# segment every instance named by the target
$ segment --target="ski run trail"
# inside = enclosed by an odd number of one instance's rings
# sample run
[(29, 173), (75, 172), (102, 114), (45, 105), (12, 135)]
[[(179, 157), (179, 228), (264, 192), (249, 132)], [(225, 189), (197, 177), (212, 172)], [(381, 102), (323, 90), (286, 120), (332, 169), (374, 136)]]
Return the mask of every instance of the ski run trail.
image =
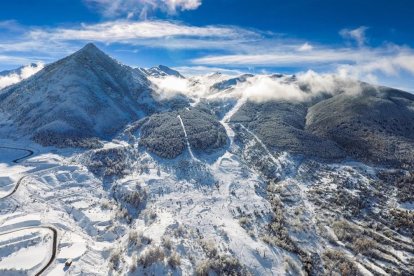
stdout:
[(221, 123), (225, 128), (228, 136), (230, 140), (230, 148), (231, 148), (234, 142), (234, 138), (235, 134), (233, 130), (230, 126), (229, 123), (234, 114), (246, 103), (247, 99), (248, 98), (240, 98), (231, 110), (222, 118)]
[(182, 119), (180, 115), (177, 116), (177, 117), (180, 121), (184, 134), (186, 142), (187, 147), (190, 155), (193, 160), (197, 160), (196, 159), (192, 151), (191, 146), (189, 142), (189, 141), (185, 127), (185, 126)]
[(276, 159), (272, 153), (271, 153), (267, 147), (258, 136), (248, 129), (242, 124), (240, 124), (241, 128), (245, 130), (247, 132), (254, 137), (254, 138), (260, 145), (265, 151), (265, 152), (270, 158), (275, 166), (277, 166), (277, 167), (279, 171), (282, 169), (282, 165), (280, 161), (281, 160)]

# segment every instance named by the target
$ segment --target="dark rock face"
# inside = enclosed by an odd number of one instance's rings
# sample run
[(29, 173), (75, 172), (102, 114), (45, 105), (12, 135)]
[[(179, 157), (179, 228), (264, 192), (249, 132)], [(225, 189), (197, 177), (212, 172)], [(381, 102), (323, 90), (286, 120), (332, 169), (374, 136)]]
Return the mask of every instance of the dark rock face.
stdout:
[(188, 136), (188, 140), (192, 149), (196, 151), (208, 151), (220, 148), (226, 144), (227, 140), (227, 136), (224, 127), (220, 124), (215, 116), (197, 109), (182, 109), (178, 111), (162, 113), (153, 115), (148, 118), (141, 128), (141, 143), (151, 152), (156, 154), (161, 157), (168, 158), (174, 158), (181, 154), (186, 149), (185, 135), (180, 121), (177, 116), (180, 115), (182, 119)]

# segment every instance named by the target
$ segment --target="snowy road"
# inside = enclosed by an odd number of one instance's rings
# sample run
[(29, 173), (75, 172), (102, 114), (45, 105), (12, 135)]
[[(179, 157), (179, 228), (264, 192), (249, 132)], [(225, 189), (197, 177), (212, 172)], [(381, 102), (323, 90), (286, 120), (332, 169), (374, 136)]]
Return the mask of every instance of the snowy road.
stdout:
[(46, 265), (38, 272), (34, 275), (39, 276), (43, 274), (51, 265), (55, 259), (56, 258), (57, 250), (57, 236), (58, 234), (56, 229), (50, 226), (40, 226), (36, 227), (30, 227), (18, 228), (20, 229), (0, 233), (0, 236), (8, 235), (11, 234), (27, 230), (33, 230), (46, 229), (51, 231), (53, 235), (52, 240), (53, 238), (52, 245), (52, 251), (50, 255), (50, 257)]
[[(58, 232), (54, 227), (50, 226), (37, 226), (35, 227), (27, 227), (21, 228), (14, 230), (0, 233), (0, 237), (1, 236), (14, 233), (25, 230), (47, 229), (51, 231), (53, 235), (52, 250), (50, 257), (46, 265), (38, 272), (34, 275), (39, 276), (43, 274), (53, 263), (56, 257), (57, 253), (57, 247), (58, 245), (57, 240)], [(24, 151), (28, 153), (21, 157), (12, 160), (13, 163), (18, 163), (25, 159), (26, 159), (34, 154), (33, 150), (27, 149), (10, 147), (6, 147), (0, 146), (0, 149), (4, 149), (13, 150)], [(1, 201), (13, 195), (18, 189), (23, 180), (28, 177), (27, 175), (20, 178), (11, 192), (7, 195), (0, 198)]]
[(24, 176), (20, 178), (15, 185), (12, 191), (8, 194), (2, 197), (0, 197), (0, 201), (1, 200), (5, 199), (13, 195), (18, 189), (22, 181), (26, 178), (28, 177), (26, 176)]
[(57, 240), (57, 230), (54, 228), (50, 226), (45, 226), (41, 228), (45, 228), (51, 230), (53, 234), (53, 238), (52, 253), (50, 258), (47, 264), (37, 273), (36, 272), (36, 276), (39, 276), (49, 268), (53, 263), (56, 257), (57, 251), (57, 245), (58, 247)]
[(12, 147), (8, 147), (0, 146), (0, 149), (9, 149), (13, 150), (24, 151), (28, 153), (25, 156), (17, 158), (18, 159), (12, 160), (12, 162), (17, 164), (18, 163), (25, 159), (26, 159), (34, 154), (34, 152), (32, 150), (28, 149), (18, 148)]

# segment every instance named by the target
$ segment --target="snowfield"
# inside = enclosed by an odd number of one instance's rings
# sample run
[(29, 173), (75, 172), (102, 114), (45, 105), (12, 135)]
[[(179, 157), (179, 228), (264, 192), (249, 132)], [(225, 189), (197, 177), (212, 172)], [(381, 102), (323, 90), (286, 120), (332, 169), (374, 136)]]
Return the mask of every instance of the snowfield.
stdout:
[[(313, 196), (315, 186), (322, 185), (326, 191), (339, 189), (333, 178), (340, 177), (347, 178), (352, 186), (368, 185), (376, 170), (358, 163), (338, 164), (325, 168), (323, 164), (317, 181), (310, 181), (309, 171), (312, 166), (285, 153), (273, 154), (255, 134), (240, 123), (238, 135), (225, 117), (221, 121), (228, 133), (229, 139), (227, 148), (212, 154), (191, 151), (191, 147), (187, 142), (187, 151), (173, 160), (161, 159), (147, 152), (138, 145), (139, 135), (131, 146), (126, 141), (115, 140), (104, 145), (105, 150), (128, 148), (134, 152), (136, 159), (131, 159), (128, 173), (121, 177), (102, 178), (90, 172), (84, 163), (84, 151), (44, 148), (34, 144), (28, 145), (2, 139), (2, 144), (34, 149), (34, 155), (17, 163), (12, 162), (25, 154), (22, 150), (0, 149), (2, 161), (1, 166), (0, 271), (7, 273), (35, 274), (43, 269), (46, 275), (60, 275), (86, 273), (97, 275), (107, 275), (116, 271), (121, 274), (137, 274), (146, 273), (165, 274), (170, 272), (188, 275), (201, 273), (200, 263), (209, 258), (218, 258), (224, 262), (230, 262), (226, 257), (236, 259), (233, 269), (243, 275), (243, 266), (253, 275), (305, 274), (301, 268), (303, 260), (285, 246), (279, 246), (266, 240), (267, 228), (275, 218), (272, 202), (265, 191), (269, 189), (269, 180), (261, 174), (255, 164), (255, 157), (258, 153), (273, 170), (274, 176), (280, 179), (277, 190), (284, 209), (284, 214), (292, 241), (302, 249), (320, 255), (328, 249), (336, 250), (347, 245), (338, 240), (329, 218), (336, 212), (320, 209)], [(358, 268), (368, 276), (374, 271), (380, 274), (387, 274), (384, 263), (358, 258)], [(403, 249), (394, 248), (391, 252), (403, 262), (409, 262), (413, 256), (412, 241), (406, 239), (407, 248)], [(142, 257), (155, 248), (165, 248), (165, 263), (160, 259), (144, 266)], [(125, 197), (137, 191), (145, 192), (146, 196), (137, 204)], [(168, 254), (180, 256), (179, 265), (170, 266)], [(53, 248), (53, 232), (49, 229), (57, 229), (57, 245)], [(342, 253), (352, 259), (352, 253), (347, 249)], [(15, 193), (9, 195), (19, 180), (20, 184)], [(337, 245), (331, 245), (330, 239), (337, 240)], [(359, 190), (349, 190), (357, 197)], [(326, 237), (320, 234), (321, 228), (326, 232)], [(55, 250), (52, 262), (47, 264)], [(70, 259), (71, 266), (64, 265)], [(406, 204), (402, 208), (406, 209), (411, 207)]]
[[(110, 238), (114, 239), (115, 235), (106, 230), (105, 225), (113, 225), (112, 218), (113, 213), (95, 206), (100, 206), (100, 200), (104, 192), (99, 182), (82, 167), (71, 165), (69, 160), (56, 154), (44, 153), (47, 149), (37, 148), (37, 154), (17, 165), (12, 162), (2, 163), (3, 168), (8, 169), (0, 171), (12, 180), (18, 180), (17, 175), (25, 177), (14, 195), (1, 198), (0, 235), (4, 245), (0, 250), (4, 254), (8, 253), (3, 248), (11, 247), (9, 254), (0, 259), (0, 269), (5, 271), (16, 270), (31, 274), (35, 274), (46, 268), (45, 272), (53, 271), (52, 275), (61, 275), (65, 274), (64, 263), (68, 259), (75, 261), (86, 262), (74, 271), (78, 271), (105, 274), (106, 270), (99, 271), (96, 265), (103, 261), (100, 255), (111, 248)], [(55, 249), (52, 244), (53, 236), (50, 229), (56, 229), (58, 244)], [(10, 158), (18, 157), (21, 152), (12, 154), (10, 150), (5, 150)], [(36, 256), (29, 262), (21, 262), (28, 256)], [(53, 251), (56, 251), (51, 264), (47, 265), (47, 261), (51, 258)]]

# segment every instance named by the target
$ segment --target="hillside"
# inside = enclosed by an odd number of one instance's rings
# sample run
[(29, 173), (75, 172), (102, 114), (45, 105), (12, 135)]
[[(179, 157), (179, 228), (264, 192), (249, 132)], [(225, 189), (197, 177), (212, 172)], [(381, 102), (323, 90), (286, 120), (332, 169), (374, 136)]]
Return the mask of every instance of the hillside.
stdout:
[(311, 100), (303, 101), (272, 100), (264, 103), (257, 103), (249, 101), (242, 105), (231, 118), (231, 123), (243, 125), (257, 134), (267, 146), (277, 152), (281, 150), (308, 157), (314, 157), (331, 160), (343, 159), (349, 157), (373, 163), (412, 167), (414, 160), (414, 96), (409, 93), (385, 87), (378, 87), (363, 83), (361, 92), (352, 94), (348, 93), (339, 93), (315, 98)]
[(414, 167), (414, 96), (409, 93), (385, 87), (375, 87), (365, 84), (363, 92), (353, 95), (341, 94), (320, 102), (310, 108), (306, 117), (306, 130), (320, 138), (334, 141), (350, 155), (360, 160), (377, 163), (384, 163), (399, 166)]
[(80, 139), (96, 137), (104, 139), (110, 137), (128, 123), (151, 113), (165, 108), (165, 103), (157, 103), (154, 99), (151, 92), (150, 83), (144, 74), (127, 66), (121, 64), (108, 56), (91, 43), (77, 52), (63, 59), (49, 65), (32, 77), (6, 89), (0, 91), (0, 109), (8, 115), (24, 133), (31, 135), (37, 141), (46, 145), (52, 144), (56, 145), (61, 144), (66, 140), (75, 141)]

